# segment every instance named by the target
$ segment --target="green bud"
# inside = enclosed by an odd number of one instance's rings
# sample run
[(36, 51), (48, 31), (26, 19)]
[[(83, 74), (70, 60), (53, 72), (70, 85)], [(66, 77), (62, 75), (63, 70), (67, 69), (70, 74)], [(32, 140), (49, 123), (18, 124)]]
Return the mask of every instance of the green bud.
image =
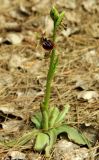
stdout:
[(53, 6), (50, 12), (50, 15), (53, 21), (57, 21), (59, 17), (59, 14), (56, 8)]
[(57, 20), (56, 25), (57, 26), (59, 26), (60, 25), (65, 14), (64, 10), (62, 13), (61, 12)]

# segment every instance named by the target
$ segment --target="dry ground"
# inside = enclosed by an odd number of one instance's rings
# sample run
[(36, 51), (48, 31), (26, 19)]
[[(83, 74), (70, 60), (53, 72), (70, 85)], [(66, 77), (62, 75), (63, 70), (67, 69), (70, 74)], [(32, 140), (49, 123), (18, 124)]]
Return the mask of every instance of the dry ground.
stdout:
[[(0, 62), (0, 122), (0, 138), (8, 140), (14, 137), (17, 137), (24, 132), (30, 128), (30, 115), (34, 113), (35, 110), (39, 109), (40, 103), (43, 99), (46, 80), (46, 76), (49, 62), (49, 53), (44, 50), (40, 44), (40, 38), (43, 34), (47, 37), (51, 37), (52, 24), (49, 16), (49, 12), (52, 5), (55, 4), (60, 11), (65, 10), (65, 17), (62, 26), (58, 32), (57, 43), (56, 45), (57, 49), (57, 54), (59, 54), (59, 63), (58, 67), (52, 86), (51, 105), (56, 105), (60, 108), (67, 103), (69, 103), (71, 107), (69, 114), (66, 119), (69, 124), (73, 126), (80, 127), (83, 125), (89, 126), (88, 128), (88, 132), (91, 132), (94, 138), (94, 145), (91, 149), (99, 148), (99, 144), (98, 143), (99, 137), (97, 136), (99, 127), (99, 0), (92, 4), (92, 0), (88, 1), (89, 0), (83, 1), (77, 0), (69, 2), (69, 0), (64, 3), (62, 0), (58, 1), (48, 0), (35, 0), (23, 1), (14, 0), (4, 1), (0, 0)], [(0, 153), (1, 159), (10, 151), (1, 148)], [(27, 147), (27, 150), (23, 151), (27, 154), (27, 156), (31, 154), (32, 150)]]

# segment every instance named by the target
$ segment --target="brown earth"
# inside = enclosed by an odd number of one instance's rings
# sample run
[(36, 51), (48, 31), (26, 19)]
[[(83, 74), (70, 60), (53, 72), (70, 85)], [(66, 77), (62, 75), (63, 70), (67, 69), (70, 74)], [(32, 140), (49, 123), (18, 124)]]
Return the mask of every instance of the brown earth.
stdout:
[[(50, 53), (42, 48), (40, 42), (40, 38), (43, 36), (49, 38), (51, 37), (52, 23), (49, 14), (52, 5), (55, 4), (59, 11), (65, 10), (65, 17), (57, 34), (57, 42), (56, 46), (59, 57), (59, 64), (52, 86), (51, 105), (55, 105), (61, 109), (66, 103), (69, 103), (71, 107), (68, 115), (66, 118), (68, 124), (79, 128), (82, 126), (88, 126), (88, 133), (91, 132), (94, 137), (94, 145), (91, 150), (99, 149), (99, 137), (97, 136), (99, 128), (99, 1), (77, 0), (73, 1), (65, 0), (56, 1), (50, 0), (28, 0), (30, 1), (22, 0), (23, 1), (15, 0), (6, 0), (4, 1), (0, 0), (0, 115), (0, 139), (9, 140), (19, 136), (23, 133), (31, 128), (30, 123), (30, 116), (40, 107), (44, 94), (47, 73)], [(3, 159), (11, 149), (0, 148), (0, 157)], [(29, 145), (23, 151), (29, 158), (33, 151)], [(97, 152), (93, 159), (97, 159), (99, 153)]]

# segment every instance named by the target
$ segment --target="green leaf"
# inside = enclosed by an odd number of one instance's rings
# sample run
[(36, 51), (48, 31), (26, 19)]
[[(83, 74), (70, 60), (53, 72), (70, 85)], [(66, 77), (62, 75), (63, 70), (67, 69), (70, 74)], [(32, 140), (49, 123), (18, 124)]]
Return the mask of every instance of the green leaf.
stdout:
[(26, 133), (23, 133), (25, 134), (21, 136), (23, 137), (20, 137), (17, 139), (7, 142), (0, 143), (3, 144), (4, 147), (9, 147), (7, 148), (14, 147), (20, 147), (24, 145), (29, 142), (29, 141), (35, 137), (38, 132), (38, 130), (34, 129), (33, 130)]
[(4, 148), (8, 148), (5, 142), (0, 140), (0, 149), (1, 147)]
[(58, 136), (59, 134), (64, 132), (67, 133), (69, 139), (73, 141), (78, 144), (86, 145), (90, 146), (88, 145), (91, 145), (87, 138), (85, 138), (83, 134), (77, 131), (77, 129), (76, 129), (65, 124), (61, 126), (56, 129), (56, 132)]
[(47, 145), (49, 145), (49, 136), (47, 134), (43, 133), (38, 133), (37, 137), (36, 138), (34, 148), (36, 151), (40, 151), (44, 150)]
[(29, 141), (35, 137), (38, 132), (38, 130), (34, 129), (33, 130), (26, 133), (21, 137), (17, 140), (15, 146), (20, 146), (24, 145), (29, 142)]
[(56, 22), (56, 26), (59, 26), (60, 25), (65, 14), (64, 10), (62, 13), (60, 13), (59, 17)]
[(41, 128), (42, 116), (41, 112), (37, 112), (34, 116), (31, 117), (31, 121), (35, 124), (36, 128), (39, 129)]
[(8, 142), (4, 141), (0, 141), (0, 147), (3, 147), (7, 149), (12, 147), (16, 144), (16, 140), (12, 140)]
[(53, 21), (57, 21), (58, 17), (59, 19), (59, 14), (56, 8), (53, 6), (50, 12), (50, 15)]
[(55, 122), (59, 114), (59, 109), (56, 107), (54, 107), (51, 115), (49, 118), (49, 126), (50, 128), (54, 126), (55, 124)]
[(54, 105), (53, 107), (49, 107), (48, 112), (49, 118), (49, 120), (51, 116), (54, 109)]
[(47, 134), (49, 135), (50, 139), (49, 144), (46, 148), (45, 150), (47, 158), (50, 154), (50, 150), (52, 149), (53, 145), (56, 141), (57, 138), (56, 131), (55, 129), (52, 129), (48, 131)]
[(65, 117), (69, 110), (70, 106), (71, 105), (67, 104), (64, 106), (63, 112), (62, 110), (56, 120), (56, 124), (58, 124), (63, 122)]

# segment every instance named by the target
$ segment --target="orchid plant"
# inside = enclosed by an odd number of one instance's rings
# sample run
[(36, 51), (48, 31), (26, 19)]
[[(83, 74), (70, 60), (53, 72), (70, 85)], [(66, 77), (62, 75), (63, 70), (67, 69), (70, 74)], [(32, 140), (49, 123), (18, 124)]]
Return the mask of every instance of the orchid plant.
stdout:
[[(70, 107), (69, 104), (67, 104), (65, 105), (63, 110), (61, 111), (56, 107), (50, 107), (49, 104), (50, 97), (51, 91), (51, 85), (57, 65), (58, 65), (58, 57), (56, 53), (56, 47), (54, 47), (51, 52), (50, 57), (50, 63), (47, 78), (45, 94), (43, 103), (41, 103), (40, 111), (34, 115), (31, 119), (35, 126), (39, 131), (36, 136), (34, 147), (34, 148), (36, 151), (40, 151), (45, 150), (47, 156), (48, 155), (49, 155), (51, 149), (56, 140), (58, 135), (61, 133), (66, 132), (68, 136), (69, 139), (79, 144), (85, 145), (85, 144), (89, 145), (90, 144), (88, 140), (80, 133), (74, 128), (69, 126), (65, 123), (64, 124), (66, 115), (68, 112)], [(57, 30), (61, 24), (62, 20), (64, 16), (64, 12), (59, 13), (55, 7), (53, 7), (50, 12), (50, 16), (53, 21), (53, 32), (52, 39), (54, 44), (56, 42), (57, 34)]]
[[(44, 150), (47, 157), (48, 156), (49, 156), (51, 150), (57, 139), (57, 136), (62, 133), (67, 133), (68, 138), (78, 144), (90, 146), (90, 143), (88, 139), (81, 133), (75, 128), (72, 127), (67, 124), (66, 125), (65, 119), (66, 115), (68, 112), (70, 107), (69, 104), (67, 104), (65, 105), (63, 110), (61, 112), (56, 106), (52, 107), (49, 105), (50, 99), (51, 89), (51, 85), (58, 63), (58, 56), (56, 53), (56, 47), (52, 47), (54, 48), (49, 52), (51, 52), (50, 57), (50, 62), (49, 67), (46, 84), (45, 94), (43, 102), (42, 102), (40, 107), (40, 111), (36, 112), (31, 118), (32, 123), (33, 121), (34, 127), (30, 132), (26, 133), (20, 138), (17, 141), (6, 143), (7, 146), (20, 146), (24, 145), (29, 141), (32, 139), (34, 139), (34, 144), (33, 146), (34, 150), (40, 152)], [(50, 12), (50, 16), (53, 22), (53, 28), (52, 37), (53, 43), (56, 43), (57, 34), (57, 30), (61, 24), (62, 20), (64, 16), (64, 12), (59, 13), (55, 7), (52, 7), (51, 11)]]

